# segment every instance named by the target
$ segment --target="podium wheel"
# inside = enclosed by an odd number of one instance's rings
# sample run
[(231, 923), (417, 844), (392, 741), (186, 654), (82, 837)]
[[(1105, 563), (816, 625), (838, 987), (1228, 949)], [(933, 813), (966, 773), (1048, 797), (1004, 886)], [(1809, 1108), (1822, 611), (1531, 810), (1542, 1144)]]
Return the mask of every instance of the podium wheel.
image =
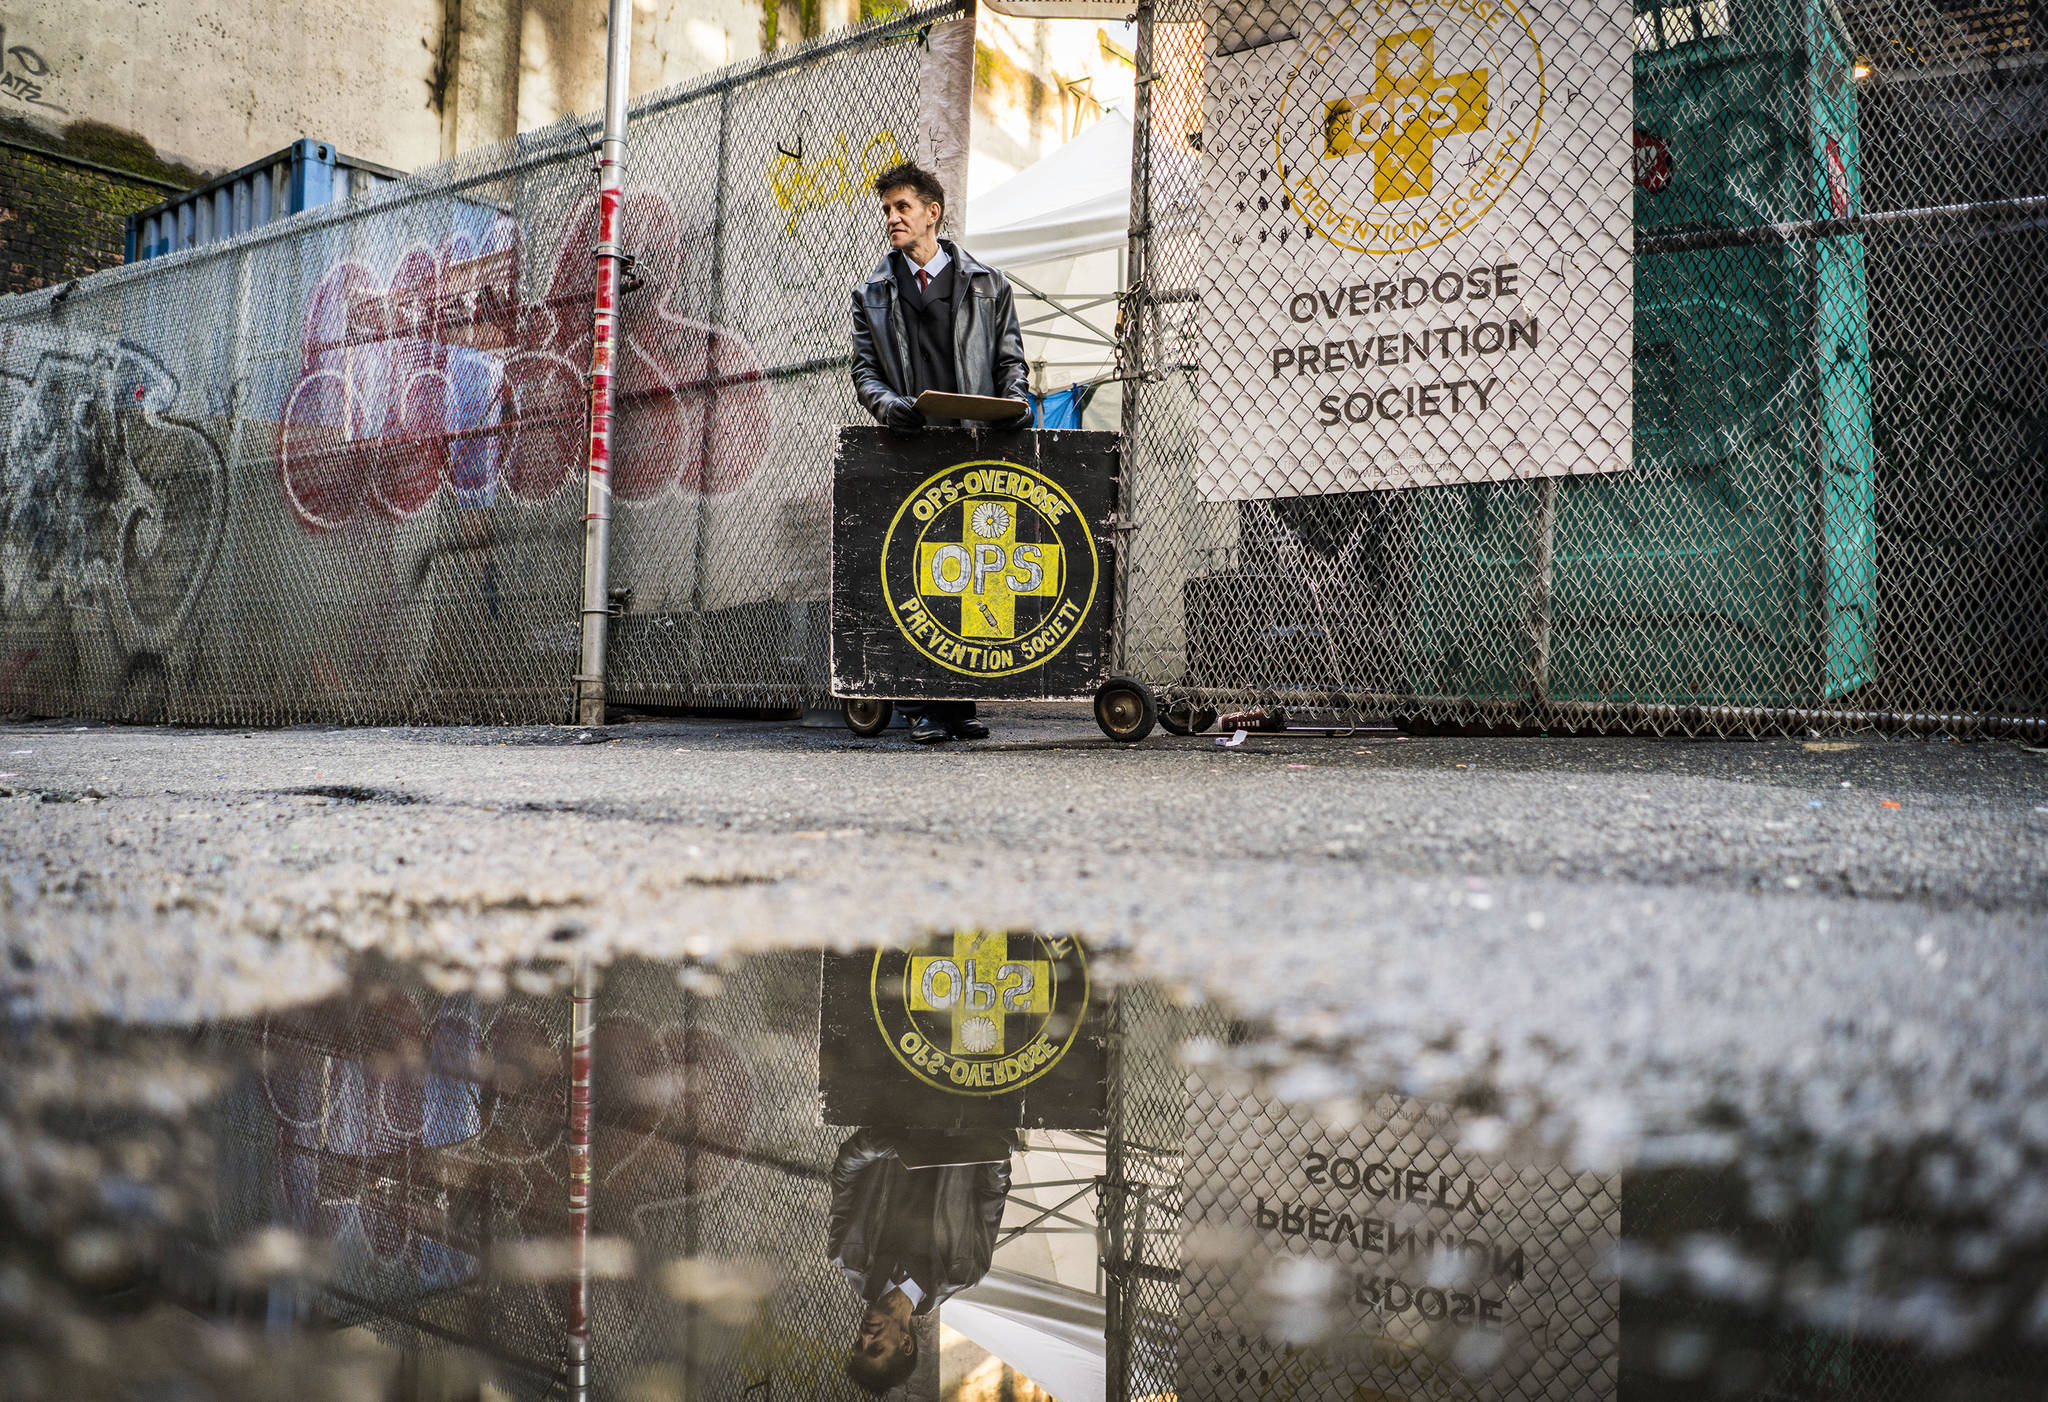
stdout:
[(1158, 719), (1157, 705), (1151, 690), (1141, 682), (1129, 677), (1112, 677), (1099, 688), (1094, 699), (1094, 713), (1099, 727), (1110, 739), (1133, 744), (1149, 735)]
[(1216, 723), (1218, 714), (1215, 709), (1184, 701), (1170, 704), (1159, 711), (1158, 718), (1160, 726), (1172, 735), (1186, 736), (1204, 733)]
[(856, 735), (871, 738), (880, 734), (888, 728), (893, 716), (893, 704), (887, 700), (867, 699), (851, 699), (845, 702), (845, 719), (847, 727)]

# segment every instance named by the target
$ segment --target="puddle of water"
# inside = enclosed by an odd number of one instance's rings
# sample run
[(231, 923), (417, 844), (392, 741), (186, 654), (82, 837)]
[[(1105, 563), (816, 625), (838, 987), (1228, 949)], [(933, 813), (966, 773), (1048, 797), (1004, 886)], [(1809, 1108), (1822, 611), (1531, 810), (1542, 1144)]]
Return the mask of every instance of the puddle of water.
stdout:
[(1107, 1399), (1997, 1398), (2038, 1395), (2041, 1250), (1962, 1211), (1941, 1213), (1918, 1187), (1928, 1171), (1810, 1142), (1796, 1198), (1772, 1201), (1743, 1170), (1738, 1125), (1681, 1155), (1601, 1174), (1560, 1166), (1492, 1104), (1432, 1105), (1364, 1086), (1212, 1006), (1182, 1006), (1158, 987), (1120, 980), (1074, 940), (953, 934), (912, 952), (765, 955), (720, 968), (625, 962), (591, 975), (559, 962), (491, 979), (366, 963), (343, 996), (199, 1029), (11, 1023), (0, 1064), (0, 1395), (350, 1398), (863, 1398), (856, 1374), (900, 1397)]

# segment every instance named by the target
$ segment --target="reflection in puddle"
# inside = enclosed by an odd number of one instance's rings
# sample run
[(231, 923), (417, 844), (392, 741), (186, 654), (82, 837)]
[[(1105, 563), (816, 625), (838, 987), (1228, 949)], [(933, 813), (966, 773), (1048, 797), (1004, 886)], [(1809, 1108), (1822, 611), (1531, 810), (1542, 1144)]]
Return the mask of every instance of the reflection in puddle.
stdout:
[[(367, 965), (343, 997), (205, 1029), (14, 1026), (0, 1095), (0, 1397), (709, 1398), (1154, 1399), (1962, 1398), (2036, 1395), (2040, 1343), (2002, 1325), (1944, 1337), (1898, 1328), (1897, 1301), (1921, 1291), (1923, 1324), (1947, 1327), (1985, 1299), (2024, 1321), (2035, 1277), (1992, 1254), (1957, 1272), (1969, 1235), (1924, 1218), (1875, 1221), (1881, 1186), (1842, 1152), (1817, 1153), (1809, 1197), (1762, 1214), (1726, 1167), (1575, 1174), (1514, 1143), (1496, 1114), (1365, 1092), (1209, 1007), (1181, 1007), (1154, 986), (1112, 983), (1074, 940), (955, 934), (913, 951), (758, 956), (718, 970), (627, 961), (580, 980), (568, 965), (521, 970), (488, 998), (437, 972)], [(1913, 1232), (1922, 1276), (1850, 1291)]]

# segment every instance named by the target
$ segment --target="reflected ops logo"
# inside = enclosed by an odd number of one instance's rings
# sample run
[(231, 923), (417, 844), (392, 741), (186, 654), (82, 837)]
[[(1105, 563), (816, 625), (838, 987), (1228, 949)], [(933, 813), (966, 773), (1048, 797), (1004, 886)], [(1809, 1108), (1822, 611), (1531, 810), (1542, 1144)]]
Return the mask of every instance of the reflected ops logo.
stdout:
[(1319, 236), (1340, 247), (1371, 254), (1403, 253), (1438, 245), (1483, 218), (1519, 176), (1541, 125), (1546, 91), (1543, 56), (1530, 23), (1511, 0), (1359, 0), (1339, 8), (1300, 49), (1300, 57), (1287, 73), (1276, 126), (1275, 157), (1289, 209)]
[(1061, 652), (1079, 632), (1095, 601), (1100, 562), (1086, 519), (1063, 487), (1039, 472), (999, 460), (979, 460), (956, 465), (924, 481), (898, 508), (883, 541), (881, 565), (884, 599), (899, 631), (921, 654), (951, 671), (978, 679), (1015, 675), (1043, 665)]
[(1077, 1037), (1090, 995), (1086, 957), (1078, 941), (1031, 933), (956, 933), (917, 950), (882, 950), (876, 956), (871, 978), (871, 1000), (878, 1029), (899, 1063), (923, 1084), (946, 1093), (986, 1097), (1014, 1092), (1041, 1078), (1058, 1065)]

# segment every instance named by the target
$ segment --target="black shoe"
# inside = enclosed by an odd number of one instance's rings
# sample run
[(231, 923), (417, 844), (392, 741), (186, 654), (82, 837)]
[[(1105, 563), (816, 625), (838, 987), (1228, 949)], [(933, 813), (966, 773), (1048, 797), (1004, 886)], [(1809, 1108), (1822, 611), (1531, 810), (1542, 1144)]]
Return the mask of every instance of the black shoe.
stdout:
[(912, 720), (910, 728), (910, 737), (914, 743), (925, 745), (940, 743), (952, 738), (948, 728), (937, 720), (927, 716), (918, 716)]
[(988, 738), (990, 733), (987, 725), (978, 719), (969, 717), (952, 720), (946, 723), (946, 729), (952, 738), (970, 740), (979, 740)]

